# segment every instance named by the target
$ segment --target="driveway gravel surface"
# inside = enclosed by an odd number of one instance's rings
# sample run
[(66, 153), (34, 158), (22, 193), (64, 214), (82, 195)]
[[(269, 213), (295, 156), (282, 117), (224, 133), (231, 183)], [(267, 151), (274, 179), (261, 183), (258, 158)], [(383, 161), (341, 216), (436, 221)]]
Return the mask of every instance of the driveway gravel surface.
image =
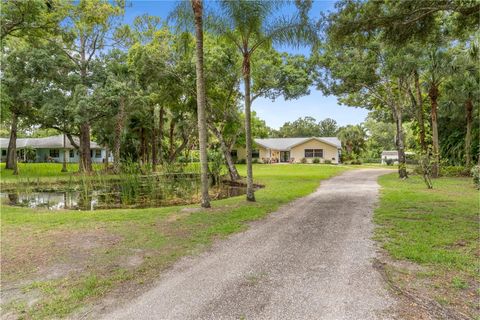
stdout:
[(380, 169), (362, 169), (346, 172), (329, 180), (323, 181), (316, 192), (282, 207), (265, 219), (252, 223), (249, 229), (219, 242), (203, 254), (183, 259), (163, 275), (152, 289), (110, 313), (105, 315), (105, 319), (309, 319), (390, 319), (395, 317), (391, 313), (396, 303), (395, 298), (390, 295), (380, 275), (373, 267), (373, 259), (376, 255), (376, 244), (371, 240), (373, 228), (372, 212), (378, 198), (379, 186), (376, 181), (378, 176), (392, 171)]

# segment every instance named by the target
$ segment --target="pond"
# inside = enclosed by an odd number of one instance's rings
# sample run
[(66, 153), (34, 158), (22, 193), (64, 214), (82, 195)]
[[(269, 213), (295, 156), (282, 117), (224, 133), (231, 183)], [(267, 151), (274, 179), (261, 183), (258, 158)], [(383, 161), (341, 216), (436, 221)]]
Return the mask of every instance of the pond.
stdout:
[[(13, 190), (0, 193), (0, 197), (3, 204), (32, 208), (43, 208), (51, 210), (69, 209), (74, 210), (93, 210), (117, 208), (141, 208), (191, 204), (200, 202), (199, 197), (200, 188), (199, 182), (195, 179), (184, 181), (177, 180), (165, 182), (153, 181), (138, 181), (134, 183), (124, 181), (120, 184), (118, 181), (99, 184), (51, 187), (43, 189), (39, 186), (23, 190)], [(210, 187), (210, 199), (220, 199), (242, 195), (246, 193), (246, 188), (242, 185), (236, 184), (223, 183)]]

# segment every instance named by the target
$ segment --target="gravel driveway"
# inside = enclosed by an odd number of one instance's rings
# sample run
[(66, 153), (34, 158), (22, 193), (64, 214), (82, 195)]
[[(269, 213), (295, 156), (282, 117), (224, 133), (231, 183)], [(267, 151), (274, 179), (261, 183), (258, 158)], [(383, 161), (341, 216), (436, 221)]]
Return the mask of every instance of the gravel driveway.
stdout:
[(327, 319), (389, 319), (394, 316), (388, 313), (395, 304), (380, 276), (372, 266), (372, 260), (375, 256), (375, 245), (372, 239), (372, 210), (377, 200), (379, 186), (376, 181), (378, 176), (392, 171), (376, 169), (363, 169), (348, 172), (323, 182), (317, 191), (282, 208), (265, 219), (252, 224), (248, 230), (218, 242), (211, 250), (200, 255), (183, 259), (163, 275), (155, 287), (112, 313), (105, 315), (105, 319)]

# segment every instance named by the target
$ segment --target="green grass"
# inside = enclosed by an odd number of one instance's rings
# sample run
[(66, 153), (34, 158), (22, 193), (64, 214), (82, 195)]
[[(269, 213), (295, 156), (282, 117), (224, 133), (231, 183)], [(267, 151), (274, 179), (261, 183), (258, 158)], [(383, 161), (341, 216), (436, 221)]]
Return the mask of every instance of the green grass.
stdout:
[[(2, 182), (9, 183), (22, 182), (28, 180), (32, 181), (38, 179), (47, 180), (57, 180), (68, 179), (68, 177), (77, 173), (78, 171), (78, 163), (73, 163), (67, 164), (68, 172), (61, 172), (62, 168), (62, 163), (18, 163), (18, 175), (13, 175), (13, 170), (5, 170), (5, 164), (0, 164), (0, 176)], [(103, 164), (93, 164), (93, 168), (96, 170), (100, 170), (103, 168)]]
[[(188, 212), (179, 207), (171, 207), (128, 210), (102, 210), (90, 212), (67, 211), (63, 212), (52, 212), (2, 206), (2, 261), (8, 261), (2, 267), (2, 283), (9, 285), (22, 282), (25, 290), (35, 290), (41, 292), (41, 300), (28, 304), (21, 295), (7, 303), (6, 309), (24, 315), (28, 318), (45, 318), (65, 317), (81, 307), (98, 299), (108, 293), (115, 295), (115, 290), (122, 287), (140, 286), (157, 277), (160, 271), (184, 255), (191, 254), (203, 249), (215, 240), (246, 228), (246, 222), (262, 218), (282, 205), (312, 192), (318, 187), (320, 180), (326, 179), (346, 170), (345, 167), (330, 165), (254, 165), (255, 181), (266, 186), (256, 192), (257, 203), (246, 202), (243, 196), (213, 202), (212, 209)], [(71, 266), (72, 272), (50, 280), (38, 280), (39, 276), (57, 265)], [(132, 266), (124, 262), (136, 255), (141, 256), (141, 262)], [(245, 175), (245, 166), (238, 166), (240, 173)]]
[(392, 279), (402, 286), (444, 302), (448, 302), (448, 306), (474, 315), (478, 310), (471, 309), (464, 311), (466, 305), (476, 305), (479, 295), (474, 289), (480, 282), (478, 273), (480, 269), (479, 252), (479, 192), (474, 187), (471, 178), (440, 178), (433, 181), (434, 189), (427, 189), (421, 177), (413, 176), (406, 180), (399, 180), (395, 173), (378, 178), (382, 187), (380, 204), (375, 212), (374, 219), (377, 224), (376, 237), (391, 257), (397, 260), (405, 260), (422, 266), (423, 270), (409, 273), (411, 277), (402, 277), (400, 269)]
[(381, 176), (379, 181), (383, 188), (382, 195), (379, 208), (375, 211), (375, 220), (379, 225), (377, 234), (384, 242), (384, 246), (391, 255), (398, 259), (406, 259), (422, 264), (431, 264), (449, 268), (455, 268), (474, 273), (478, 267), (478, 260), (475, 256), (479, 238), (478, 229), (479, 195), (469, 178), (441, 178), (434, 181), (434, 189), (428, 190), (421, 179), (416, 176), (404, 181), (400, 180), (394, 175)]

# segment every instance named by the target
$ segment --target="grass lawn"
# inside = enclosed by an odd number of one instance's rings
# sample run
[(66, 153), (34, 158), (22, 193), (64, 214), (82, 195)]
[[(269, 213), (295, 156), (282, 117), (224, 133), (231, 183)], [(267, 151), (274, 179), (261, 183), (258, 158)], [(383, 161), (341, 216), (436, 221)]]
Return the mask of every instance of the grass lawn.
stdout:
[[(215, 240), (246, 228), (246, 222), (261, 218), (281, 205), (312, 192), (318, 187), (320, 180), (329, 178), (349, 168), (332, 165), (254, 165), (255, 181), (267, 187), (256, 192), (257, 203), (247, 203), (243, 196), (213, 202), (213, 208), (209, 210), (192, 209), (183, 207), (87, 211), (59, 211), (53, 212), (5, 206), (1, 206), (1, 272), (3, 313), (12, 313), (24, 318), (48, 319), (68, 316), (74, 311), (79, 317), (88, 311), (88, 306), (105, 296), (121, 298), (125, 291), (133, 292), (151, 282), (167, 267), (182, 256), (198, 252), (207, 247)], [(59, 170), (53, 175), (47, 172), (41, 173), (42, 177), (57, 177)], [(239, 170), (244, 176), (245, 166), (238, 165)]]
[(376, 236), (391, 257), (386, 260), (386, 275), (391, 282), (401, 290), (418, 297), (426, 303), (434, 301), (446, 308), (473, 317), (480, 317), (480, 311), (478, 303), (480, 296), (479, 260), (480, 256), (479, 235), (479, 192), (474, 187), (471, 178), (441, 178), (434, 180), (434, 190), (428, 190), (420, 177), (415, 176), (403, 181), (398, 179), (395, 174), (380, 177), (379, 182), (382, 187), (380, 204), (374, 215), (377, 225)]

